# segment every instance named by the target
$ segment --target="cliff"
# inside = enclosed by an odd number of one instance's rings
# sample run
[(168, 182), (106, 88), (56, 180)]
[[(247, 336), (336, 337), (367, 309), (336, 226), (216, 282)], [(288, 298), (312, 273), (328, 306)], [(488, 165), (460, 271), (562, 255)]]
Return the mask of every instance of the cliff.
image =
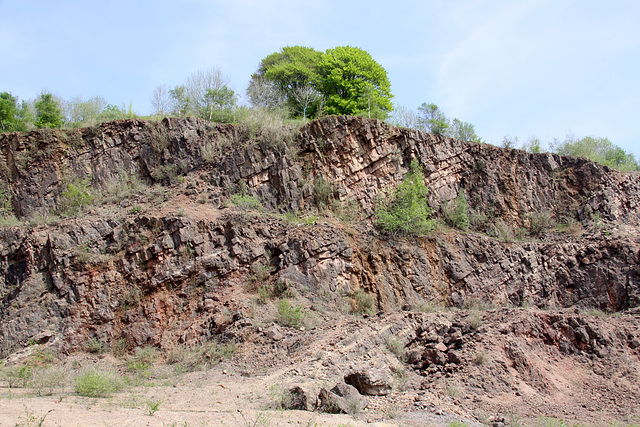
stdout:
[[(0, 353), (5, 355), (32, 341), (45, 342), (67, 353), (91, 337), (107, 343), (124, 338), (130, 348), (150, 344), (168, 348), (222, 334), (249, 310), (246, 294), (265, 284), (281, 283), (320, 310), (341, 310), (359, 288), (375, 296), (378, 309), (389, 312), (408, 306), (534, 306), (547, 309), (577, 306), (615, 312), (639, 306), (640, 264), (640, 176), (624, 174), (580, 158), (570, 158), (548, 153), (536, 154), (459, 141), (391, 126), (379, 121), (352, 117), (327, 117), (296, 129), (222, 125), (190, 118), (148, 122), (137, 120), (117, 121), (86, 129), (2, 134), (0, 140), (5, 200), (21, 222), (3, 228), (0, 250), (0, 324)], [(418, 238), (391, 237), (375, 229), (372, 217), (379, 193), (400, 184), (413, 157), (423, 165), (430, 203), (438, 218), (462, 188), (466, 195), (472, 226), (466, 233), (441, 224), (433, 234)]]

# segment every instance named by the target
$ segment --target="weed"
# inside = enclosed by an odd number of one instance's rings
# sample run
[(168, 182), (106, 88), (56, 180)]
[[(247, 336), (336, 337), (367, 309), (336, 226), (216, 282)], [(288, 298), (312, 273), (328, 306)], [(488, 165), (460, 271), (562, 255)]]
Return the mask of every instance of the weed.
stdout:
[(457, 386), (452, 384), (448, 384), (445, 390), (445, 391), (447, 395), (451, 397), (455, 397), (459, 394), (459, 390)]
[(448, 427), (468, 427), (470, 426), (466, 423), (465, 422), (456, 420), (448, 423)]
[(150, 400), (146, 402), (146, 406), (148, 414), (152, 416), (154, 415), (154, 413), (158, 411), (161, 403), (161, 401), (154, 401)]
[(299, 328), (303, 325), (303, 320), (305, 313), (302, 306), (300, 305), (293, 307), (288, 300), (289, 299), (284, 298), (279, 301), (277, 307), (277, 322), (281, 325), (286, 327)]
[(233, 194), (230, 198), (231, 202), (239, 209), (244, 213), (250, 210), (260, 210), (262, 206), (260, 202), (257, 197), (251, 195), (241, 194)]
[(261, 259), (253, 263), (250, 268), (251, 272), (249, 276), (249, 282), (248, 291), (254, 291), (258, 289), (263, 285), (267, 284), (273, 270), (273, 267), (269, 264), (267, 259), (261, 257)]
[(477, 353), (476, 354), (474, 362), (477, 365), (481, 365), (484, 363), (485, 359), (485, 352), (483, 351), (481, 351)]
[(29, 427), (33, 426), (38, 427), (44, 426), (45, 417), (55, 409), (51, 409), (42, 416), (38, 418), (33, 411), (29, 409), (26, 405), (24, 405), (25, 411), (25, 416), (24, 420), (15, 426), (22, 426)]
[(328, 207), (334, 199), (334, 190), (333, 185), (322, 177), (318, 177), (314, 182), (314, 199), (317, 207)]
[(443, 206), (443, 212), (446, 223), (451, 226), (463, 231), (467, 231), (470, 224), (468, 204), (465, 194), (464, 189), (460, 188), (452, 207), (450, 203)]
[(216, 365), (225, 359), (232, 357), (238, 349), (235, 343), (220, 343), (216, 340), (190, 349), (183, 347), (179, 347), (172, 350), (166, 355), (166, 360), (168, 364), (176, 365), (179, 371), (188, 372), (203, 370)]
[(77, 377), (75, 383), (75, 392), (80, 396), (96, 398), (108, 397), (114, 393), (122, 389), (123, 386), (121, 380), (116, 375), (106, 371), (91, 370), (84, 373)]
[(362, 289), (358, 289), (358, 290), (350, 295), (349, 300), (350, 307), (350, 311), (355, 314), (373, 314), (377, 308), (376, 299), (372, 294), (368, 293)]
[(32, 377), (31, 384), (38, 396), (52, 395), (55, 390), (64, 388), (66, 386), (68, 374), (67, 371), (60, 367), (54, 366), (43, 368), (44, 369), (34, 370)]
[(61, 198), (58, 204), (58, 211), (64, 215), (72, 216), (77, 214), (93, 202), (94, 196), (91, 187), (91, 178), (89, 177), (83, 179), (78, 178), (67, 184), (67, 189), (61, 194)]
[(538, 236), (543, 234), (547, 230), (552, 228), (556, 226), (552, 213), (548, 211), (538, 212), (530, 213), (526, 215), (528, 226), (528, 231), (530, 235), (534, 236)]
[(406, 359), (406, 351), (404, 346), (402, 342), (391, 335), (387, 335), (385, 339), (385, 343), (390, 352), (392, 353), (403, 363)]

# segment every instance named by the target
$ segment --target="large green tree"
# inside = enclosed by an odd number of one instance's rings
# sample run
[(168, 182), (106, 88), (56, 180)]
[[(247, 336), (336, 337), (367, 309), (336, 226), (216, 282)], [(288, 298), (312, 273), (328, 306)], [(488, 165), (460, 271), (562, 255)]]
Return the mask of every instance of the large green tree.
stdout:
[(35, 102), (36, 116), (35, 126), (39, 128), (60, 128), (63, 124), (63, 115), (57, 101), (55, 99), (51, 93), (42, 93), (39, 99)]
[(312, 48), (299, 46), (288, 46), (266, 57), (261, 61), (257, 71), (252, 76), (247, 93), (254, 106), (271, 106), (278, 103), (273, 101), (283, 96), (292, 116), (304, 118), (320, 114), (322, 107), (327, 114), (365, 115), (372, 117), (384, 118), (392, 110), (390, 85), (386, 72), (366, 51), (349, 46), (332, 48), (323, 53)]
[(17, 119), (18, 110), (17, 105), (17, 99), (7, 92), (2, 92), (0, 95), (0, 131), (6, 132), (15, 130)]
[(369, 53), (356, 47), (345, 46), (328, 49), (322, 57), (320, 68), (322, 79), (322, 91), (326, 98), (325, 113), (334, 114), (366, 115), (370, 117), (385, 118), (392, 109), (390, 85), (385, 69), (374, 60)]

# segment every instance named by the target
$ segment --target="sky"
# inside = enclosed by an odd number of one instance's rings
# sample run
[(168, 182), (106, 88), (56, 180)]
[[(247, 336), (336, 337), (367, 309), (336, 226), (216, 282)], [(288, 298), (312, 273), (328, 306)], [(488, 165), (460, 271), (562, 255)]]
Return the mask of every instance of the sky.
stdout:
[(394, 104), (415, 110), (423, 103), (436, 103), (445, 114), (473, 124), (477, 134), (489, 143), (499, 144), (505, 136), (518, 137), (522, 141), (535, 136), (545, 142), (568, 135), (606, 137), (625, 150), (640, 156), (640, 3), (636, 0), (410, 0), (382, 1), (316, 0), (309, 2), (285, 0), (109, 0), (0, 0), (0, 90), (29, 101), (45, 90), (64, 98), (101, 96), (115, 105), (131, 104), (136, 114), (150, 115), (152, 90), (163, 83), (171, 88), (182, 84), (190, 73), (219, 67), (237, 93), (243, 97), (251, 75), (263, 58), (285, 46), (300, 45), (320, 50), (347, 45), (365, 49), (388, 72)]

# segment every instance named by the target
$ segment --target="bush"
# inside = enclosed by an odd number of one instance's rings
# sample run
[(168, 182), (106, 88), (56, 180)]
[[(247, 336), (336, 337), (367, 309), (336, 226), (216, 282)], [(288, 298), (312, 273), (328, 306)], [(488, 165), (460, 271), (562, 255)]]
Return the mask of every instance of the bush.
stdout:
[(61, 194), (62, 198), (60, 202), (60, 210), (65, 213), (72, 215), (76, 214), (86, 206), (90, 205), (93, 201), (93, 196), (90, 183), (90, 177), (82, 180), (77, 180), (68, 184), (66, 191)]
[(99, 397), (107, 397), (116, 392), (122, 389), (122, 383), (118, 377), (108, 372), (101, 372), (93, 370), (95, 371), (88, 371), (76, 378), (75, 391), (80, 396), (96, 398)]
[(467, 200), (465, 194), (464, 189), (460, 188), (454, 203), (453, 207), (448, 205), (444, 207), (444, 217), (447, 224), (463, 231), (467, 231), (470, 224), (469, 212)]
[(366, 292), (362, 289), (358, 289), (356, 292), (351, 295), (349, 299), (351, 312), (353, 313), (366, 314), (364, 313), (372, 314), (376, 309), (376, 302), (375, 297), (371, 294)]
[(424, 182), (424, 176), (418, 162), (415, 158), (411, 163), (410, 170), (398, 188), (390, 194), (381, 198), (375, 212), (378, 227), (382, 230), (393, 234), (406, 235), (423, 235), (433, 230), (435, 222), (430, 219), (431, 211), (427, 199), (428, 190)]
[(286, 327), (299, 328), (303, 325), (303, 321), (304, 313), (301, 306), (292, 307), (288, 300), (286, 298), (278, 301), (277, 312), (277, 322), (281, 325)]
[(547, 212), (541, 212), (529, 213), (526, 217), (528, 221), (528, 230), (530, 235), (534, 236), (538, 236), (542, 234), (547, 230), (552, 228), (556, 225), (551, 212), (545, 211)]
[(232, 357), (238, 349), (235, 343), (220, 343), (216, 340), (190, 349), (183, 347), (179, 347), (171, 351), (167, 355), (167, 363), (178, 366), (181, 371), (186, 372), (191, 372), (206, 369), (216, 365), (225, 359)]

